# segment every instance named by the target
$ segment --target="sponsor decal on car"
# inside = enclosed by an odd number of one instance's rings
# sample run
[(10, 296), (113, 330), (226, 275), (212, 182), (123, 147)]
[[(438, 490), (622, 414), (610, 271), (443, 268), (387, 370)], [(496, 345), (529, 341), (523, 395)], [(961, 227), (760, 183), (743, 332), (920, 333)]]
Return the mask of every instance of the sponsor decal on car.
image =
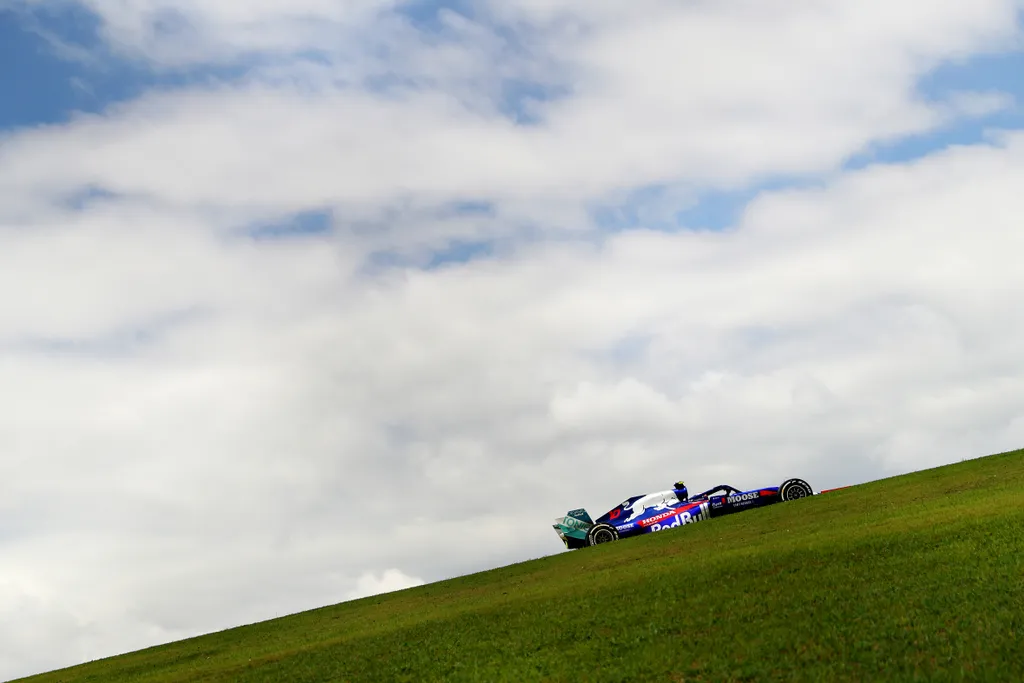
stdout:
[(751, 492), (749, 493), (739, 494), (730, 496), (726, 499), (728, 503), (733, 504), (754, 500), (760, 497), (760, 492)]
[(591, 526), (583, 521), (567, 515), (561, 522), (562, 525), (568, 528), (585, 531)]
[(634, 523), (624, 523), (626, 524), (616, 525), (615, 527), (617, 531), (622, 532), (628, 531), (633, 529), (637, 525)]
[(649, 518), (640, 520), (637, 522), (640, 526), (645, 527), (653, 525), (661, 521), (669, 518), (679, 513), (679, 510), (670, 510), (668, 511)]
[(650, 525), (650, 531), (655, 532), (680, 526), (686, 524), (702, 521), (708, 519), (708, 510), (705, 503), (695, 510), (693, 515), (690, 510), (677, 513), (664, 523), (657, 522)]

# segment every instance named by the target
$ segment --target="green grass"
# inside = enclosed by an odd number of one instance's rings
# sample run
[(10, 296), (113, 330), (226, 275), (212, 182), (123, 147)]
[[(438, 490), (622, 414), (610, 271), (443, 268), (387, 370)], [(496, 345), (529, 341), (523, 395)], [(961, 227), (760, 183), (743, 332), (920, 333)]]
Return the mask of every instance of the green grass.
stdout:
[(733, 681), (1024, 680), (1024, 451), (1015, 451), (874, 482), (794, 502), (584, 550), (558, 555), (386, 595), (372, 597), (141, 651), (27, 679), (33, 681), (167, 682), (172, 681)]

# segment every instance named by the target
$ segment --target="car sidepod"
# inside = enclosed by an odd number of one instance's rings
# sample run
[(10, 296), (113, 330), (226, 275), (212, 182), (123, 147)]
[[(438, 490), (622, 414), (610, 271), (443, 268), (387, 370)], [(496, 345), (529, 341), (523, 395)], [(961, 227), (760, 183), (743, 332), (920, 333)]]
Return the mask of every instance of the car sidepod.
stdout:
[(706, 500), (696, 501), (680, 501), (672, 490), (632, 497), (598, 518), (595, 524), (613, 527), (618, 538), (626, 538), (706, 519), (709, 515)]
[[(646, 511), (642, 517), (635, 521), (635, 534), (652, 533), (710, 519), (710, 506), (707, 500), (701, 501), (685, 501), (666, 509), (660, 509), (654, 508)], [(620, 535), (624, 535), (620, 530)]]

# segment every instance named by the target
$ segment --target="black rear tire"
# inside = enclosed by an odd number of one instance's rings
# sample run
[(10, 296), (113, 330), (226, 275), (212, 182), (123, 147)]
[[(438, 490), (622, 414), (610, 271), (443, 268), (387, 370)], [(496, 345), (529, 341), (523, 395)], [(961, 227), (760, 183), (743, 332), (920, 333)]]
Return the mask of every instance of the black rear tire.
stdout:
[(618, 540), (619, 536), (618, 531), (612, 526), (608, 524), (602, 523), (594, 526), (589, 529), (587, 535), (587, 545), (592, 546), (613, 541)]
[(789, 501), (812, 496), (814, 491), (807, 482), (801, 479), (794, 478), (784, 481), (780, 487), (780, 496), (782, 501)]

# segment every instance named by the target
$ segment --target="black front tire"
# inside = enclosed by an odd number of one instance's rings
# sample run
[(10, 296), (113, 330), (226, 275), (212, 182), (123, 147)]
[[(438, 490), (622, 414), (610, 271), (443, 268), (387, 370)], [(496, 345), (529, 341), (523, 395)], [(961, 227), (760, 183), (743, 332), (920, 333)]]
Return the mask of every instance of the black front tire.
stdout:
[(601, 523), (603, 524), (597, 524), (589, 529), (587, 535), (587, 546), (594, 546), (603, 543), (615, 541), (619, 539), (618, 531), (612, 525)]
[(801, 479), (795, 478), (784, 481), (780, 487), (780, 496), (782, 501), (789, 501), (807, 497), (813, 496), (813, 490), (807, 482)]

